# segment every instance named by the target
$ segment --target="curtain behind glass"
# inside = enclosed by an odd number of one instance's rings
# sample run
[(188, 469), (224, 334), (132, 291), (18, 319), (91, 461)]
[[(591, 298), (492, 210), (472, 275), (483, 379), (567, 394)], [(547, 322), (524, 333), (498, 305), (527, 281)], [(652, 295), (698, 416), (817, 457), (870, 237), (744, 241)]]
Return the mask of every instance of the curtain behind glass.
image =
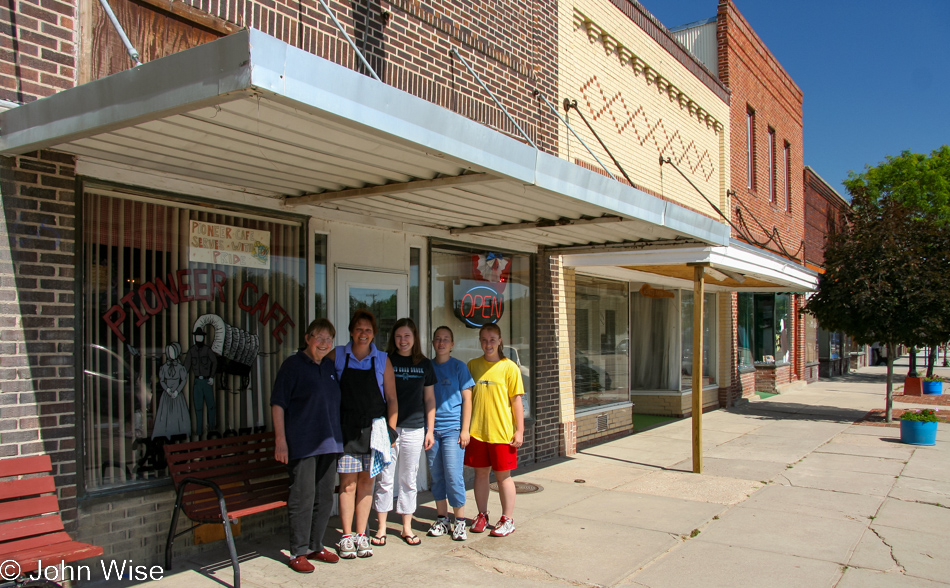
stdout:
[(631, 323), (630, 344), (631, 366), (631, 388), (639, 390), (665, 390), (676, 389), (678, 382), (678, 374), (680, 367), (680, 357), (677, 339), (678, 332), (676, 299), (663, 298), (655, 299), (646, 297), (634, 291), (631, 295)]
[[(225, 362), (218, 355), (218, 370), (209, 395), (215, 399), (215, 426), (209, 424), (210, 403), (203, 403), (204, 436), (270, 428), (269, 396), (279, 364), (301, 343), (306, 320), (302, 294), (306, 279), (301, 224), (251, 217), (223, 210), (207, 209), (170, 202), (130, 200), (88, 191), (83, 195), (83, 420), (84, 443), (83, 462), (86, 489), (95, 490), (165, 476), (160, 443), (195, 438), (198, 429), (195, 408), (198, 371), (185, 366), (186, 355), (196, 344), (194, 333), (198, 317), (213, 315), (218, 318), (203, 327), (209, 347), (218, 324), (227, 335), (225, 354), (235, 371), (221, 372)], [(269, 269), (189, 260), (190, 224), (194, 221), (269, 233)], [(165, 393), (169, 381), (181, 381), (185, 382), (175, 398)]]

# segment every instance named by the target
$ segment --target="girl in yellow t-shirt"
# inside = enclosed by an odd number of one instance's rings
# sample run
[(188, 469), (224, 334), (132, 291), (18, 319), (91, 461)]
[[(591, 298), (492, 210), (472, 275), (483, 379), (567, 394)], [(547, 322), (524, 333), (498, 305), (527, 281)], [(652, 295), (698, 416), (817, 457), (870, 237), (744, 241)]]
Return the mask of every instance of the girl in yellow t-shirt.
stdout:
[(517, 449), (522, 445), (524, 431), (523, 384), (519, 367), (504, 356), (501, 330), (495, 323), (480, 328), (479, 339), (484, 355), (469, 362), (468, 367), (475, 382), (472, 398), (472, 413), (470, 429), (471, 440), (465, 451), (465, 464), (475, 469), (474, 494), (479, 513), (470, 528), (473, 533), (483, 533), (488, 523), (489, 476), (494, 470), (502, 506), (502, 515), (490, 534), (501, 538), (510, 534), (516, 529), (512, 518), (516, 493), (511, 471), (517, 467)]

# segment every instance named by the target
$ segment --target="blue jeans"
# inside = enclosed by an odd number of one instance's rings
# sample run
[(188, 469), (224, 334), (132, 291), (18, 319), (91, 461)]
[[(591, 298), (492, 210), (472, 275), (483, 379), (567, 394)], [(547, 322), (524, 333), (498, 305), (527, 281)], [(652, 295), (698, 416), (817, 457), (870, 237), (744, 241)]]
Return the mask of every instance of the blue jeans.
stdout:
[(432, 481), (431, 488), (434, 500), (447, 500), (453, 508), (465, 505), (466, 500), (465, 487), (463, 472), (464, 450), (460, 447), (458, 441), (459, 429), (434, 431), (434, 445), (426, 452), (428, 465)]

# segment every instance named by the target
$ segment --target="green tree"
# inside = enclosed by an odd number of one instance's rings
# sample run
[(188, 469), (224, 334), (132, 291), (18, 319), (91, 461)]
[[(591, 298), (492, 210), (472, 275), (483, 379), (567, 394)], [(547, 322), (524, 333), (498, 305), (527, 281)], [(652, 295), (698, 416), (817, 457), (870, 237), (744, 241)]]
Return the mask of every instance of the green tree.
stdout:
[(882, 342), (887, 345), (888, 354), (886, 400), (886, 421), (891, 422), (893, 395), (893, 362), (897, 343), (913, 345), (945, 341), (950, 337), (950, 307), (943, 298), (950, 285), (950, 269), (946, 253), (950, 244), (950, 226), (888, 195), (878, 197), (859, 187), (852, 192), (852, 206), (843, 229), (830, 235), (825, 249), (825, 273), (820, 276), (817, 292), (811, 297), (804, 310), (814, 315), (823, 328), (847, 333), (860, 343)]
[(887, 156), (884, 161), (873, 167), (867, 166), (862, 174), (851, 172), (844, 184), (852, 196), (859, 194), (865, 197), (868, 203), (877, 205), (886, 199), (894, 200), (941, 224), (950, 224), (950, 146), (945, 145), (931, 152), (930, 156), (904, 151), (898, 156)]

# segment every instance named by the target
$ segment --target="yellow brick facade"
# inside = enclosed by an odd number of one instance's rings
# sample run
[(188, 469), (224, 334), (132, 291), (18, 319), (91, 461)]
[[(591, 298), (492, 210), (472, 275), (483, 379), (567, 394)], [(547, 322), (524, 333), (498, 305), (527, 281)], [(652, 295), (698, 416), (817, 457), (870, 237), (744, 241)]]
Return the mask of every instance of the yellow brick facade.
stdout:
[[(729, 184), (728, 146), (729, 105), (611, 3), (605, 0), (579, 0), (562, 6), (559, 15), (559, 95), (557, 105), (563, 115), (563, 100), (573, 100), (638, 187), (719, 219), (712, 207), (669, 165), (660, 166), (659, 157), (670, 158), (711, 201), (729, 215), (726, 191)], [(561, 124), (559, 140), (561, 157), (597, 169), (601, 168), (578, 140)], [(570, 110), (567, 117), (571, 125), (614, 175), (621, 178), (613, 163), (575, 111)]]

